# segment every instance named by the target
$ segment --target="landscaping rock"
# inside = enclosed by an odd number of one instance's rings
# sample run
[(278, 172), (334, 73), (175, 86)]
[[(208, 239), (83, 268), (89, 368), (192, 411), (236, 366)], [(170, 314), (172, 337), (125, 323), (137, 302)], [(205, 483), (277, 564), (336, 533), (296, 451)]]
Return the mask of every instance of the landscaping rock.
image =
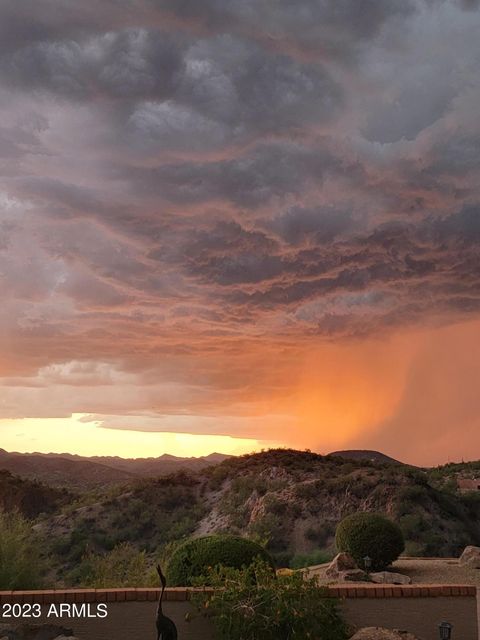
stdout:
[(414, 635), (406, 631), (395, 630), (379, 627), (367, 627), (359, 630), (349, 640), (418, 640)]
[(337, 555), (330, 563), (326, 570), (326, 575), (330, 578), (336, 579), (339, 578), (341, 573), (348, 572), (354, 570), (358, 570), (358, 567), (354, 559), (347, 553), (342, 552)]
[(459, 560), (460, 564), (468, 566), (470, 568), (480, 569), (480, 547), (472, 546), (467, 546), (463, 552)]
[(4, 638), (8, 640), (56, 640), (59, 638), (65, 638), (69, 640), (75, 640), (72, 630), (64, 627), (48, 624), (43, 625), (25, 624), (16, 625), (2, 624), (0, 627), (0, 640)]
[(379, 572), (371, 573), (369, 577), (373, 583), (387, 584), (398, 584), (396, 585), (411, 584), (411, 578), (403, 574), (393, 572), (383, 571)]
[(369, 576), (363, 570), (359, 569), (353, 569), (355, 570), (344, 571), (340, 572), (337, 579), (339, 581), (360, 582), (369, 581)]

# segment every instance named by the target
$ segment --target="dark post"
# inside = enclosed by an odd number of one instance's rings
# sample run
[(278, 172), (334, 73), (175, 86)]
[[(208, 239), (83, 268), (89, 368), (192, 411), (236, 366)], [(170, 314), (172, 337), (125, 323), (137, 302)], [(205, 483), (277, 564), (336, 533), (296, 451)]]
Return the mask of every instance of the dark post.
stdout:
[(439, 625), (439, 634), (440, 640), (450, 640), (452, 633), (452, 629), (453, 627), (450, 623), (446, 622), (441, 622)]
[(364, 567), (367, 574), (368, 573), (371, 567), (372, 562), (370, 557), (368, 555), (363, 558)]

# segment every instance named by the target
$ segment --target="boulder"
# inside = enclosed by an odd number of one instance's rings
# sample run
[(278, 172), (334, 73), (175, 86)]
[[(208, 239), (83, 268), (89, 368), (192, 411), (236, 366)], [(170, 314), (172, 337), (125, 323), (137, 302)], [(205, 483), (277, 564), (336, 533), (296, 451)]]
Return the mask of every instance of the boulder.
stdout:
[(340, 581), (358, 582), (362, 582), (369, 581), (369, 576), (363, 570), (359, 569), (352, 569), (354, 570), (343, 571), (339, 572), (337, 580)]
[(68, 640), (74, 640), (72, 630), (64, 627), (50, 624), (12, 624), (2, 624), (0, 627), (0, 640), (5, 637), (9, 640), (57, 640), (57, 638), (68, 638)]
[(380, 572), (371, 573), (369, 577), (372, 582), (376, 583), (385, 584), (390, 584), (405, 585), (411, 583), (411, 578), (403, 574), (393, 572), (384, 571)]
[(341, 573), (359, 569), (354, 559), (347, 553), (343, 552), (338, 554), (333, 559), (329, 565), (326, 570), (326, 575), (330, 578), (336, 579), (339, 578)]
[(480, 547), (472, 546), (467, 546), (463, 552), (458, 562), (463, 565), (470, 567), (468, 568), (480, 569)]
[(349, 640), (418, 640), (415, 636), (407, 631), (402, 631), (395, 629), (390, 629), (379, 627), (365, 627), (356, 632)]

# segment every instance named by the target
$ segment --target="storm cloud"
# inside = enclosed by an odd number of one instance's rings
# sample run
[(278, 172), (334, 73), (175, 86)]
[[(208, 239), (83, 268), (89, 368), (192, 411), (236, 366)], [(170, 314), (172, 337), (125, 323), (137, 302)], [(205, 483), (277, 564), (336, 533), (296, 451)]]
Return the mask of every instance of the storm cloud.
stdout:
[[(250, 416), (280, 411), (277, 401), (289, 392), (289, 372), (309, 349), (320, 344), (343, 344), (474, 320), (480, 312), (480, 144), (479, 3), (465, 0), (331, 0), (290, 2), (133, 0), (80, 3), (6, 0), (0, 9), (0, 318), (3, 398), (0, 418), (68, 415), (73, 412), (105, 417), (105, 426), (124, 428), (121, 416), (129, 415), (137, 427), (165, 429), (165, 416), (196, 416), (202, 434), (222, 430), (209, 416)], [(253, 436), (247, 424), (240, 423), (232, 435)], [(393, 417), (387, 429), (400, 428)], [(68, 403), (61, 391), (70, 386)]]

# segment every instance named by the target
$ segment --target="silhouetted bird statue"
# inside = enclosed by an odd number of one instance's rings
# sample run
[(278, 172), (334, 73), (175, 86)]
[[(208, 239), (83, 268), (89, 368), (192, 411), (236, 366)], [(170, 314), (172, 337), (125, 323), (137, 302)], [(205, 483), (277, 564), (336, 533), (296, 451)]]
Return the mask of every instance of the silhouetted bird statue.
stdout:
[(157, 640), (177, 640), (178, 636), (176, 627), (173, 621), (168, 617), (163, 614), (162, 606), (162, 602), (166, 584), (166, 579), (161, 569), (160, 565), (157, 565), (157, 570), (162, 587), (159, 599), (157, 610), (156, 624), (157, 632)]

